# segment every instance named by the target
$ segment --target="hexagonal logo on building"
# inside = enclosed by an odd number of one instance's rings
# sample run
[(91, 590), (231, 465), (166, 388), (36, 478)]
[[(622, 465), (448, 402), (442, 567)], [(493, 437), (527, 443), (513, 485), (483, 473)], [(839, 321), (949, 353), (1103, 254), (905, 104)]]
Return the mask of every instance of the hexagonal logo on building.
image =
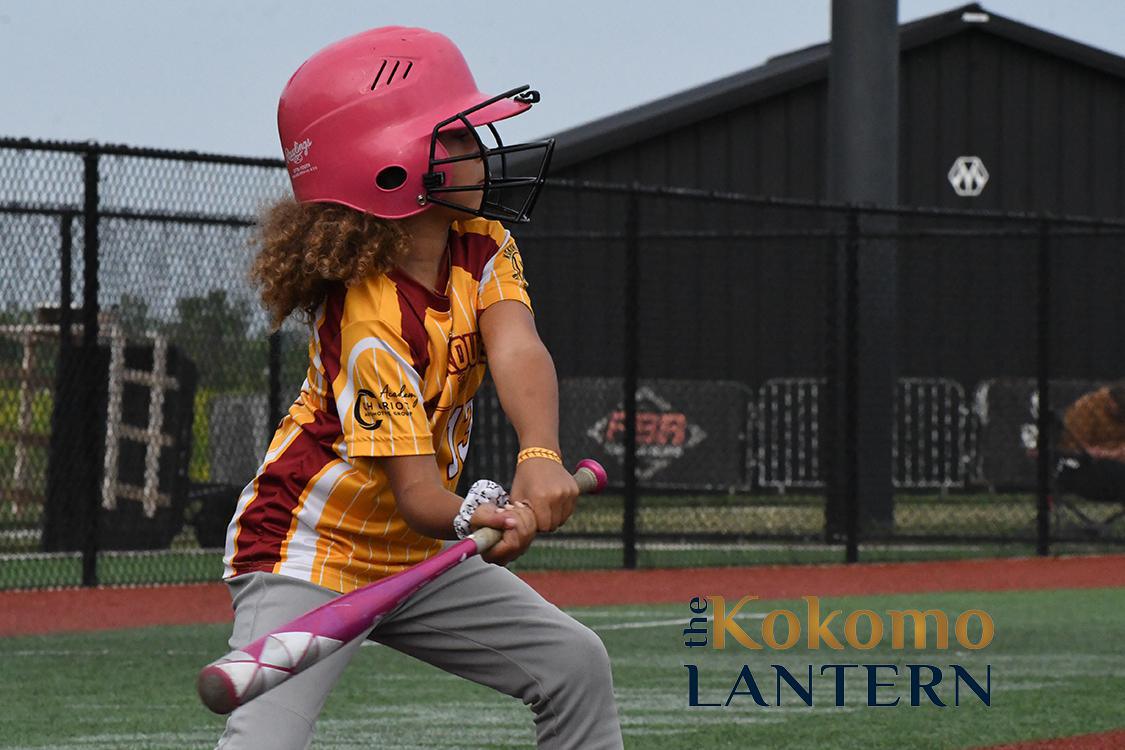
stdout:
[(974, 156), (960, 156), (954, 162), (948, 173), (948, 179), (956, 194), (963, 197), (974, 197), (980, 195), (989, 180), (989, 173), (980, 157)]

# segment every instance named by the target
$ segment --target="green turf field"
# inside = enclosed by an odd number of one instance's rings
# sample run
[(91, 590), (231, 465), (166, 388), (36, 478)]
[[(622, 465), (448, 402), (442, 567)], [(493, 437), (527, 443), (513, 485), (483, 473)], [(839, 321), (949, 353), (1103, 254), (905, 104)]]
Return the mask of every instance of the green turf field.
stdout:
[[(1120, 638), (1125, 588), (1075, 591), (871, 596), (825, 599), (824, 605), (845, 609), (940, 608), (954, 615), (972, 607), (987, 610), (997, 624), (994, 643), (982, 651), (968, 652), (953, 643), (949, 651), (892, 651), (888, 639), (874, 650), (751, 652), (735, 646), (723, 651), (684, 648), (681, 630), (688, 615), (687, 605), (577, 609), (571, 612), (600, 633), (611, 654), (627, 747), (660, 750), (675, 748), (963, 748), (1037, 737), (1099, 731), (1125, 726), (1119, 704), (1125, 691), (1125, 647)], [(224, 652), (227, 626), (200, 626), (0, 639), (0, 748), (199, 748), (212, 747), (223, 722), (200, 706), (193, 692), (193, 674), (203, 664)], [(519, 702), (442, 673), (382, 647), (363, 648), (329, 701), (320, 723), (316, 748), (531, 748), (533, 739), (529, 713)], [(742, 664), (749, 664), (770, 702), (774, 689), (769, 664), (780, 663), (799, 675), (812, 663), (961, 664), (983, 680), (984, 665), (992, 665), (992, 707), (986, 707), (964, 690), (961, 707), (866, 707), (866, 681), (861, 677), (848, 678), (845, 707), (834, 707), (831, 680), (816, 681), (813, 709), (784, 692), (782, 707), (760, 708), (744, 695), (728, 708), (689, 708), (685, 662), (699, 665), (701, 702), (724, 700)], [(910, 698), (904, 677), (897, 688), (882, 688), (881, 699)], [(804, 611), (801, 602), (771, 602), (755, 607), (756, 614), (781, 606)], [(742, 621), (749, 633), (761, 622), (751, 617)], [(938, 696), (950, 697), (943, 684)]]

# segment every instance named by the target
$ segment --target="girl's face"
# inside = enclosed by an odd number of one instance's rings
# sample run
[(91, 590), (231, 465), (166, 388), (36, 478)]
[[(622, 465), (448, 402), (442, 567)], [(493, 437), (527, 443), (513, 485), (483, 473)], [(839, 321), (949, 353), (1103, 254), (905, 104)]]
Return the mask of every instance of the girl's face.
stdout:
[[(481, 157), (447, 164), (450, 180), (448, 184), (455, 186), (482, 185), (484, 181), (484, 166)], [(438, 139), (451, 156), (461, 156), (475, 154), (479, 156), (480, 150), (476, 140), (470, 131), (462, 129), (439, 133)], [(480, 208), (483, 198), (483, 190), (444, 193), (441, 197), (452, 202), (474, 211)]]

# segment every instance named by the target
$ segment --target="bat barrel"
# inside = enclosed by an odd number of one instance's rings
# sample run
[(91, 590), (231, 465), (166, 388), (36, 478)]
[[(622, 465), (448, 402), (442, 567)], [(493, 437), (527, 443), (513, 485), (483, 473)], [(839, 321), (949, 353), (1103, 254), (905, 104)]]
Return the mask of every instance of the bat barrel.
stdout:
[[(202, 669), (197, 680), (197, 690), (203, 703), (214, 712), (224, 715), (330, 655), (354, 638), (369, 632), (379, 617), (357, 618), (344, 622), (338, 613), (339, 598), (291, 622), (280, 630), (267, 634), (240, 650), (233, 651)], [(381, 598), (381, 608), (384, 612), (422, 584), (416, 581), (412, 587)], [(317, 633), (331, 631), (331, 636)]]

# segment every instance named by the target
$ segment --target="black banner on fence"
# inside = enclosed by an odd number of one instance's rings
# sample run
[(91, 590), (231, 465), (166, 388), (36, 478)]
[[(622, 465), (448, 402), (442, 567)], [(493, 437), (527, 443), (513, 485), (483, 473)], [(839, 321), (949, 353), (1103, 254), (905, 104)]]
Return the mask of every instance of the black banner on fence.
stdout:
[[(748, 461), (751, 391), (741, 383), (723, 381), (641, 380), (637, 392), (637, 479), (644, 488), (707, 491), (748, 489), (750, 484)], [(625, 421), (622, 378), (574, 378), (560, 383), (560, 435), (566, 456), (591, 456), (606, 465), (612, 486), (624, 486), (622, 471), (625, 451)]]
[[(84, 509), (99, 503), (98, 549), (123, 550), (167, 548), (183, 526), (188, 493), (188, 469), (192, 448), (193, 405), (197, 376), (195, 365), (180, 350), (163, 342), (129, 342), (114, 336), (112, 346), (98, 346), (93, 360), (83, 359), (79, 371), (62, 381), (85, 383), (85, 388), (59, 388), (48, 461), (48, 490), (43, 537), (44, 551), (80, 550), (89, 520)], [(68, 415), (86, 415), (86, 409), (73, 403), (74, 396), (94, 391), (98, 429), (95, 444), (85, 443), (86, 432), (68, 423)], [(95, 500), (73, 490), (76, 485), (98, 495)]]

